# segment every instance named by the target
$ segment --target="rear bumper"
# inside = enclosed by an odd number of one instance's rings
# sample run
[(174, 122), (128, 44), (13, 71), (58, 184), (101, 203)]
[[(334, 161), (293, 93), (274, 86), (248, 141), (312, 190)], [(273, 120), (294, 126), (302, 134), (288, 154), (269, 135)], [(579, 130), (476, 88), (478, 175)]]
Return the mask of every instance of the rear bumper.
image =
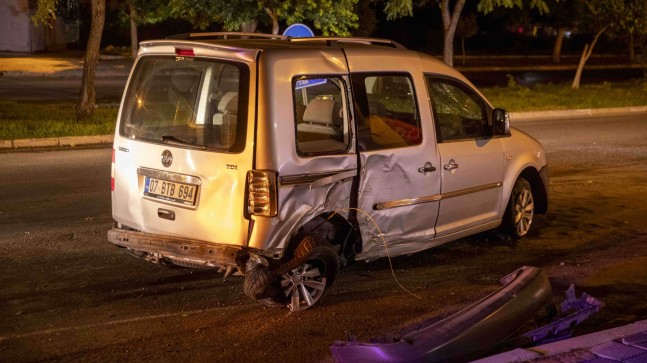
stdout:
[(243, 247), (216, 244), (177, 237), (126, 230), (115, 227), (108, 231), (108, 240), (115, 245), (139, 251), (155, 254), (160, 258), (165, 258), (176, 260), (190, 261), (192, 264), (201, 265), (205, 267), (237, 267), (236, 261), (243, 251)]

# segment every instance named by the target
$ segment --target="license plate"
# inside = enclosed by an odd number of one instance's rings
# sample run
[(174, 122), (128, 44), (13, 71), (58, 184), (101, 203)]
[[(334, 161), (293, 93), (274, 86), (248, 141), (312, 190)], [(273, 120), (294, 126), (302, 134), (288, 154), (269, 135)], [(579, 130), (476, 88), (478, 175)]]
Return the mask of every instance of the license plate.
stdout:
[(162, 200), (181, 204), (191, 206), (195, 205), (195, 202), (197, 194), (197, 186), (193, 185), (157, 179), (150, 177), (145, 177), (144, 195), (147, 196)]

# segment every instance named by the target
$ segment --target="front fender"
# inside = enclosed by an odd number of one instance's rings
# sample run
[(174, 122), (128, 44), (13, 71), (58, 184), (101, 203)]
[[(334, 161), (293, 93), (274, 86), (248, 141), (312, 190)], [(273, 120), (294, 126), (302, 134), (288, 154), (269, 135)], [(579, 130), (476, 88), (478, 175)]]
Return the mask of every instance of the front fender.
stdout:
[[(504, 155), (506, 162), (504, 170), (503, 187), (503, 198), (498, 218), (502, 218), (508, 203), (512, 190), (516, 181), (520, 177), (525, 177), (530, 182), (533, 187), (533, 192), (543, 189), (541, 194), (545, 194), (545, 198), (540, 198), (546, 201), (545, 205), (547, 208), (548, 192), (548, 174), (547, 159), (545, 151), (542, 145), (535, 139), (523, 132), (513, 128), (511, 130), (511, 137), (503, 138), (502, 141)], [(540, 208), (539, 212), (545, 212), (545, 208)]]

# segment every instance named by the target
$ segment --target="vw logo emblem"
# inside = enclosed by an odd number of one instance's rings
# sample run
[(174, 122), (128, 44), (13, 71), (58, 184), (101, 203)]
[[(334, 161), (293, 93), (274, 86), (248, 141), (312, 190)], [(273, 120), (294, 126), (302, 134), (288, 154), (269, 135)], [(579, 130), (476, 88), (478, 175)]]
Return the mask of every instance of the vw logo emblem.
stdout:
[(164, 167), (168, 167), (172, 164), (173, 160), (173, 157), (172, 153), (168, 150), (164, 150), (161, 156), (161, 160), (162, 164)]

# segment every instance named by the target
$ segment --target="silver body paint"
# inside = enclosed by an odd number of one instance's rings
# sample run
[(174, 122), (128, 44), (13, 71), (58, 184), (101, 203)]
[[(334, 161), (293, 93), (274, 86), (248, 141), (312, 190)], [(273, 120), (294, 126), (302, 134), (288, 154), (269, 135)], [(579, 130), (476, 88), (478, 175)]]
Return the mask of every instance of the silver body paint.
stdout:
[[(413, 253), (472, 234), (493, 228), (500, 224), (515, 180), (528, 167), (538, 172), (546, 166), (545, 152), (537, 141), (517, 130), (512, 130), (511, 136), (449, 143), (438, 143), (432, 104), (425, 80), (425, 75), (437, 75), (453, 79), (481, 94), (464, 76), (432, 57), (407, 50), (368, 45), (340, 46), (282, 40), (246, 41), (168, 41), (143, 42), (137, 62), (149, 56), (175, 54), (177, 48), (193, 48), (196, 58), (224, 59), (245, 64), (249, 71), (245, 148), (239, 153), (225, 153), (137, 140), (123, 136), (117, 127), (115, 134), (115, 188), (112, 194), (113, 216), (116, 223), (108, 238), (117, 245), (187, 261), (233, 266), (236, 252), (281, 258), (290, 239), (308, 222), (325, 213), (334, 213), (346, 219), (355, 210), (362, 245), (354, 259), (363, 260)], [(295, 116), (292, 81), (299, 76), (335, 76), (343, 79), (345, 97), (341, 112), (354, 121), (358, 115), (352, 106), (351, 75), (356, 72), (396, 72), (407, 74), (413, 83), (415, 101), (422, 132), (422, 141), (419, 145), (374, 151), (358, 151), (355, 121), (350, 123), (346, 132), (350, 136), (346, 151), (332, 155), (299, 156), (296, 147)], [(200, 191), (194, 207), (186, 207), (143, 196), (143, 176), (137, 168), (159, 170), (200, 180)], [(276, 172), (278, 180), (278, 214), (274, 217), (248, 216), (244, 210), (246, 174), (251, 169)], [(213, 259), (190, 242), (195, 244), (231, 247)], [(161, 165), (160, 156), (165, 149), (173, 153), (174, 161), (168, 169)], [(153, 236), (158, 243), (136, 239), (125, 227)], [(350, 205), (354, 191), (357, 195), (357, 206)], [(163, 219), (168, 211), (173, 212), (174, 220)], [(456, 169), (445, 169), (453, 163), (461, 166)], [(434, 167), (434, 171), (424, 171), (425, 166)]]

